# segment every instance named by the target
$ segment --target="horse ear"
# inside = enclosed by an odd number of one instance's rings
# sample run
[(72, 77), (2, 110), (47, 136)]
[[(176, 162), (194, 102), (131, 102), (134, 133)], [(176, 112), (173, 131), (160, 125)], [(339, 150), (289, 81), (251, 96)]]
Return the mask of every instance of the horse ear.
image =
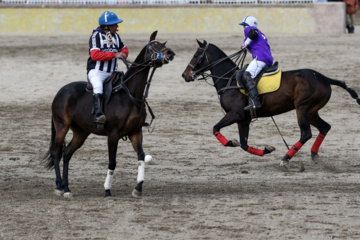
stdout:
[(150, 42), (154, 40), (155, 40), (156, 36), (158, 31), (154, 31), (151, 35), (150, 38)]
[(165, 46), (166, 46), (167, 41), (162, 44)]
[(208, 43), (204, 40), (202, 44), (198, 39), (196, 39), (198, 43), (199, 46), (202, 47), (206, 46), (207, 44)]

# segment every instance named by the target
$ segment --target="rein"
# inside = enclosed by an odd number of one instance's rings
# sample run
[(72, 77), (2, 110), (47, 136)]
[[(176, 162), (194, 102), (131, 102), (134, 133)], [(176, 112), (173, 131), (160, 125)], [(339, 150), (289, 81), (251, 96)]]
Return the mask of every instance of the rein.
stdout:
[[(231, 84), (233, 80), (236, 73), (236, 70), (234, 73), (230, 78), (225, 78), (224, 76), (230, 72), (235, 69), (240, 69), (243, 67), (244, 59), (245, 61), (247, 51), (245, 49), (241, 49), (241, 50), (229, 56), (224, 57), (213, 62), (204, 67), (192, 72), (192, 76), (193, 75), (195, 79), (197, 75), (201, 75), (203, 77), (201, 78), (197, 78), (198, 81), (203, 80), (214, 87), (221, 79), (228, 79), (228, 83), (227, 83), (226, 87), (222, 88), (218, 90), (218, 94), (220, 94), (226, 90), (231, 89), (239, 89), (239, 87), (237, 86), (231, 86)], [(228, 59), (229, 59), (233, 61), (236, 65), (236, 67), (231, 69), (227, 72), (222, 75), (223, 76), (218, 76), (206, 73), (205, 72), (209, 70), (215, 66), (221, 63)], [(187, 64), (191, 67), (192, 71), (196, 66), (203, 59), (204, 55), (209, 63), (208, 57), (206, 53), (207, 48), (208, 50), (209, 43), (203, 48), (203, 52), (201, 55), (193, 65), (191, 63)], [(217, 80), (212, 84), (208, 83), (207, 80), (208, 77), (217, 78)]]
[[(132, 102), (140, 109), (140, 115), (146, 103), (146, 107), (147, 106), (150, 114), (152, 118), (150, 123), (150, 127), (155, 117), (155, 116), (151, 108), (146, 100), (148, 97), (149, 90), (153, 76), (155, 71), (158, 67), (156, 65), (156, 61), (161, 60), (165, 57), (165, 62), (170, 60), (162, 53), (170, 48), (164, 48), (160, 50), (160, 51), (150, 45), (155, 41), (151, 41), (147, 46), (144, 58), (144, 62), (139, 64), (139, 63), (132, 62), (124, 59), (121, 59), (129, 70), (130, 67), (141, 67), (140, 69), (125, 79), (122, 80), (120, 84), (113, 89), (114, 92), (117, 92), (123, 89), (129, 97)], [(149, 78), (146, 83), (146, 87), (144, 96), (140, 99), (136, 99), (131, 93), (129, 89), (125, 84), (127, 82), (137, 74), (148, 67), (153, 68)], [(145, 59), (147, 52), (151, 54), (150, 60)]]

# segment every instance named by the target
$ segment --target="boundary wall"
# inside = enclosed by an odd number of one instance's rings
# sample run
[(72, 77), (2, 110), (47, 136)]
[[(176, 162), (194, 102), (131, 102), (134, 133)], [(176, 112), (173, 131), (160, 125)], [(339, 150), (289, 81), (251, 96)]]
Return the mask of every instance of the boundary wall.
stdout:
[(148, 34), (156, 30), (162, 33), (198, 34), (203, 33), (217, 34), (224, 33), (236, 33), (242, 30), (239, 24), (245, 16), (250, 15), (257, 17), (260, 29), (265, 33), (306, 34), (340, 34), (345, 32), (345, 4), (341, 2), (327, 2), (308, 5), (237, 5), (213, 6), (209, 5), (203, 6), (157, 6), (134, 6), (130, 5), (124, 6), (114, 5), (89, 7), (79, 6), (75, 7), (65, 6), (4, 6), (0, 6), (0, 34), (21, 35), (59, 35), (90, 34), (98, 25), (98, 17), (105, 11), (114, 11), (124, 22), (119, 25), (119, 32), (129, 34)]

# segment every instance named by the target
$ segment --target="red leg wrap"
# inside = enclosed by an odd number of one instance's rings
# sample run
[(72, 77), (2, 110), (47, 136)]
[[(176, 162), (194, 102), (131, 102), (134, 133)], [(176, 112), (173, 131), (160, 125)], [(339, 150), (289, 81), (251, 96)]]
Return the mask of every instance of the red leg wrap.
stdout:
[(291, 159), (297, 151), (302, 147), (302, 144), (300, 142), (296, 142), (298, 143), (295, 143), (292, 147), (287, 153), (287, 154)]
[(217, 139), (225, 146), (228, 142), (228, 140), (219, 132), (215, 132), (214, 134)]
[(264, 155), (264, 150), (257, 149), (249, 146), (247, 150), (247, 152), (248, 152), (255, 155), (262, 156)]
[(319, 134), (316, 139), (316, 140), (313, 145), (311, 149), (311, 152), (316, 153), (317, 155), (318, 151), (318, 150), (320, 146), (326, 135), (321, 134), (320, 132)]

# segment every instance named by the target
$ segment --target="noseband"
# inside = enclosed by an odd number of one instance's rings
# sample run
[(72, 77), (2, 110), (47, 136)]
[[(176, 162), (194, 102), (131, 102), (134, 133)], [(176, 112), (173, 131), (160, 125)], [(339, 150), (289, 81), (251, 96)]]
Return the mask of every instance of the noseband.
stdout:
[[(155, 61), (159, 60), (163, 60), (163, 59), (167, 62), (169, 62), (169, 58), (165, 55), (164, 54), (165, 51), (169, 50), (169, 48), (166, 48), (166, 47), (160, 50), (159, 50), (152, 46), (153, 43), (157, 43), (161, 44), (159, 42), (154, 40), (154, 41), (149, 42), (148, 46), (146, 51), (151, 53), (151, 66)], [(144, 60), (146, 60), (145, 58)], [(146, 54), (145, 55), (146, 57)]]

